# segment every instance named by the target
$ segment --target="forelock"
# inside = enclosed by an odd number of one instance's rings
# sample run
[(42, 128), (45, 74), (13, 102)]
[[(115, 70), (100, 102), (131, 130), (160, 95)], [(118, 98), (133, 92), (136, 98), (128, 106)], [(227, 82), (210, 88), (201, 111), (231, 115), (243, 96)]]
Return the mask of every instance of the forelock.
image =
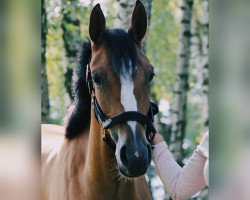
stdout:
[(121, 29), (107, 29), (105, 35), (105, 42), (111, 64), (115, 72), (119, 77), (122, 76), (133, 75), (136, 69), (137, 63), (138, 61), (136, 49), (136, 44), (132, 36), (128, 33)]

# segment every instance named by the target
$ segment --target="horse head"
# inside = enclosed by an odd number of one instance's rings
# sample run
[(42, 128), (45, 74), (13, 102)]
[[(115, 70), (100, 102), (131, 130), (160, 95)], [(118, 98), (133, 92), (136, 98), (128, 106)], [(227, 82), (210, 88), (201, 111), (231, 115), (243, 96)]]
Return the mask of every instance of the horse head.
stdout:
[[(150, 103), (150, 87), (154, 74), (153, 68), (147, 57), (143, 52), (141, 46), (147, 30), (147, 18), (145, 8), (141, 2), (137, 1), (132, 16), (131, 28), (127, 31), (119, 29), (107, 29), (104, 15), (99, 4), (94, 7), (90, 16), (89, 33), (90, 38), (89, 49), (91, 52), (91, 58), (89, 61), (89, 71), (91, 82), (93, 89), (93, 93), (90, 91), (98, 103), (98, 106), (103, 114), (109, 118), (111, 118), (125, 112), (132, 112), (147, 115), (149, 111)], [(138, 122), (141, 119), (135, 120), (131, 118), (109, 128), (107, 131), (110, 135), (110, 137), (115, 144), (115, 154), (119, 170), (124, 175), (130, 177), (136, 177), (145, 174), (151, 161), (151, 147), (147, 139), (146, 134), (147, 129), (145, 124)], [(67, 129), (69, 138), (73, 130), (79, 127), (81, 123), (76, 120), (70, 120)], [(79, 100), (77, 105), (80, 109), (70, 118), (83, 118), (83, 111), (87, 115), (88, 111), (81, 106), (82, 103)], [(76, 87), (79, 91), (75, 91), (79, 93), (88, 88), (80, 84), (86, 84), (78, 80)], [(88, 76), (86, 69), (80, 69), (85, 76)], [(97, 115), (97, 120), (100, 118)], [(89, 104), (89, 100), (86, 102)]]

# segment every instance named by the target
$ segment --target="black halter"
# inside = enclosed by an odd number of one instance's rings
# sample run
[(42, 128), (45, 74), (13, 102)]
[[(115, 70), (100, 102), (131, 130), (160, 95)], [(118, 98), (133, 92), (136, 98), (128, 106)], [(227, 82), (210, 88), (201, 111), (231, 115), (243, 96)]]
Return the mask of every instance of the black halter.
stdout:
[[(145, 115), (140, 112), (134, 111), (130, 111), (124, 112), (111, 118), (108, 118), (103, 112), (99, 105), (95, 96), (93, 84), (92, 79), (91, 72), (88, 64), (87, 69), (87, 74), (86, 72), (87, 80), (86, 78), (89, 91), (89, 93), (93, 96), (92, 101), (94, 108), (95, 117), (104, 130), (112, 127), (118, 124), (129, 121), (136, 121), (146, 126), (146, 137), (149, 143), (151, 143), (156, 133), (156, 131), (154, 125), (154, 117), (158, 112), (158, 107), (156, 103), (150, 102), (149, 109), (147, 115)], [(105, 133), (103, 136), (103, 140), (114, 150), (116, 149), (116, 146), (112, 139), (110, 135)]]

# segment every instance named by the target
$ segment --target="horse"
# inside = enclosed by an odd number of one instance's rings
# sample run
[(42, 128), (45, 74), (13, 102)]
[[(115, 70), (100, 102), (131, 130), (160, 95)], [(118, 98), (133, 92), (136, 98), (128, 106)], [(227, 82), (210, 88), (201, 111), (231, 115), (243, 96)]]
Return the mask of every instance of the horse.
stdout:
[(142, 50), (142, 43), (147, 31), (147, 16), (143, 4), (137, 0), (132, 16), (131, 28), (127, 31), (120, 29), (107, 29), (104, 15), (99, 4), (94, 7), (90, 15), (89, 30), (89, 39), (85, 41), (79, 54), (78, 64), (74, 69), (72, 81), (72, 85), (74, 96), (74, 103), (69, 109), (65, 126), (42, 124), (42, 200), (94, 200), (98, 199), (141, 200), (151, 199), (151, 195), (144, 175), (149, 167), (151, 160), (151, 148), (150, 141), (155, 133), (152, 120), (152, 107), (150, 101), (150, 86), (155, 73), (148, 59)]

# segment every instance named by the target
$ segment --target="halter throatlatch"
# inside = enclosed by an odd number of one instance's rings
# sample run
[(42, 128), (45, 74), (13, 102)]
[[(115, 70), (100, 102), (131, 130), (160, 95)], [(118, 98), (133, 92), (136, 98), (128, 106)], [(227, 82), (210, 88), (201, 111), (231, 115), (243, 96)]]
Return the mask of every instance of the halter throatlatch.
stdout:
[[(111, 118), (107, 117), (103, 112), (99, 105), (95, 96), (93, 84), (92, 79), (91, 72), (88, 64), (87, 69), (87, 74), (86, 72), (87, 80), (86, 78), (87, 82), (89, 92), (92, 96), (92, 103), (94, 107), (94, 110), (95, 116), (97, 120), (104, 130), (106, 130), (118, 124), (123, 123), (129, 121), (136, 121), (146, 126), (146, 137), (149, 143), (151, 143), (156, 133), (156, 130), (154, 126), (154, 117), (158, 112), (158, 108), (157, 104), (150, 102), (149, 109), (147, 115), (144, 115), (143, 113), (135, 111), (130, 111), (124, 112)], [(104, 141), (114, 150), (115, 150), (116, 146), (111, 137), (109, 134), (104, 133), (103, 138)]]

